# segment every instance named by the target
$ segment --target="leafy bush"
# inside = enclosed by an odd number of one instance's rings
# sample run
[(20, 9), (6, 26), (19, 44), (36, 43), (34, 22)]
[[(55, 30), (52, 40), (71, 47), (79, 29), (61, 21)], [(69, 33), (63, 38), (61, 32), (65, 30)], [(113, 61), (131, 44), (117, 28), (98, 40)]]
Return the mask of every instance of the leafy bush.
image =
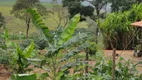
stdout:
[(90, 55), (95, 55), (97, 51), (97, 46), (95, 42), (90, 42), (89, 40), (89, 45), (91, 46), (88, 47), (88, 51)]
[[(43, 39), (35, 39), (34, 41), (35, 45), (35, 49), (40, 49), (41, 50), (46, 48), (47, 47), (48, 47), (47, 41)], [(20, 47), (23, 49), (25, 49), (33, 40), (28, 39), (26, 40), (25, 40), (20, 43)]]
[(0, 64), (9, 65), (11, 59), (9, 58), (11, 58), (9, 53), (7, 49), (7, 51), (2, 49), (1, 47), (0, 50)]
[(7, 48), (4, 40), (0, 38), (0, 48), (5, 49)]
[(11, 55), (12, 59), (10, 63), (11, 63), (11, 66), (14, 73), (16, 73), (21, 74), (26, 72), (27, 71), (31, 71), (31, 69), (27, 69), (30, 64), (28, 60), (28, 58), (29, 58), (33, 57), (33, 53), (32, 53), (34, 49), (34, 43), (32, 43), (34, 42), (30, 43), (30, 45), (23, 50), (18, 46), (20, 45), (16, 45), (16, 49), (15, 50)]
[(42, 50), (46, 48), (47, 46), (48, 48), (48, 42), (44, 39), (36, 39), (35, 42), (36, 46), (37, 44), (38, 49)]
[(21, 49), (23, 50), (33, 41), (29, 39), (22, 41), (20, 44)]
[[(18, 34), (9, 34), (9, 39), (12, 40), (27, 39), (25, 34), (20, 33)], [(28, 40), (29, 39), (36, 39), (41, 36), (39, 35), (41, 34), (36, 33), (33, 33), (29, 34)]]
[[(139, 65), (137, 64), (133, 64), (132, 62), (124, 60), (123, 58), (119, 58), (121, 59), (117, 62), (119, 63), (116, 63), (116, 64), (115, 79), (118, 80), (139, 80), (140, 78), (139, 74), (138, 76), (138, 71), (136, 69), (136, 65)], [(101, 80), (108, 80), (112, 79), (112, 60), (106, 61), (104, 59), (101, 61), (96, 63), (93, 69), (93, 73), (91, 74), (98, 76), (102, 76), (103, 79)]]

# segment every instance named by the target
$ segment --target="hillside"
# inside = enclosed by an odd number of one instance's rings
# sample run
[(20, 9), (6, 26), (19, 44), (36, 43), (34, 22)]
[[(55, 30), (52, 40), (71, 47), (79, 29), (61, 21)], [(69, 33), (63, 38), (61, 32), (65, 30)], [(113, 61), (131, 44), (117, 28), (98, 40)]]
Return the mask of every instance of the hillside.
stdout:
[(0, 0), (0, 6), (9, 6), (14, 4), (16, 0)]
[[(0, 0), (0, 12), (2, 12), (2, 13), (5, 18), (6, 23), (6, 27), (7, 27), (11, 34), (18, 33), (19, 33), (20, 30), (23, 34), (24, 32), (25, 34), (26, 28), (25, 22), (20, 20), (16, 18), (12, 15), (10, 13), (11, 8), (12, 10), (12, 5), (14, 4), (16, 0)], [(53, 14), (49, 15), (49, 17), (45, 20), (45, 24), (51, 27), (48, 27), (53, 30), (57, 27), (58, 24), (57, 24), (55, 20), (56, 20), (57, 16), (56, 14), (51, 15)], [(52, 1), (50, 0), (42, 0), (41, 3), (45, 6), (46, 6), (47, 9), (51, 9), (52, 8), (52, 4), (48, 2)], [(31, 24), (30, 31), (30, 33), (33, 33), (37, 31), (35, 27), (34, 28), (33, 24)], [(79, 27), (83, 28), (81, 27), (87, 27), (87, 23), (83, 22), (81, 23), (79, 23)], [(57, 0), (60, 1), (62, 0)], [(1, 33), (1, 28), (0, 31)]]

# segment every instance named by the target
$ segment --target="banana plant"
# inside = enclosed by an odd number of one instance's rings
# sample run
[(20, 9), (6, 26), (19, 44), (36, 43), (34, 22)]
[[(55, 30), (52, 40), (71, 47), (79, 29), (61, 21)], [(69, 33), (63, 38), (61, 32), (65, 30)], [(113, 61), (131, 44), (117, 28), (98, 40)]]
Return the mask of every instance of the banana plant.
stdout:
[(11, 56), (12, 56), (11, 64), (13, 68), (13, 70), (16, 74), (20, 74), (24, 73), (30, 69), (26, 69), (30, 64), (28, 60), (28, 58), (32, 57), (33, 54), (32, 53), (34, 49), (34, 43), (33, 42), (24, 50), (22, 50), (19, 45), (16, 45), (16, 49), (15, 50)]
[[(68, 51), (65, 57), (64, 57), (58, 61), (57, 62), (57, 57), (60, 52), (61, 54), (61, 50), (65, 49), (65, 48), (69, 47), (74, 43), (76, 43), (82, 40), (82, 41), (86, 39), (87, 39), (87, 34), (83, 33), (78, 34), (74, 36), (73, 35), (78, 23), (80, 20), (80, 14), (75, 15), (69, 22), (67, 26), (65, 28), (59, 27), (61, 26), (57, 27), (57, 29), (51, 34), (50, 35), (50, 31), (48, 27), (44, 24), (42, 19), (41, 17), (36, 10), (32, 9), (27, 9), (27, 13), (28, 11), (29, 13), (32, 17), (32, 19), (33, 23), (43, 35), (43, 37), (47, 40), (49, 47), (47, 47), (47, 51), (48, 50), (45, 56), (46, 57), (44, 61), (48, 58), (52, 59), (51, 60), (51, 62), (49, 61), (48, 63), (46, 62), (43, 64), (42, 63), (42, 68), (46, 70), (48, 70), (49, 75), (52, 80), (60, 80), (61, 78), (64, 74), (64, 71), (67, 69), (62, 69), (60, 68), (64, 66), (61, 65), (63, 61), (64, 64), (64, 62), (69, 60), (69, 58), (70, 58), (74, 55), (75, 55), (81, 51), (85, 48), (89, 46), (88, 44), (84, 42), (85, 43), (81, 45), (74, 50)], [(47, 66), (44, 66), (45, 65)]]

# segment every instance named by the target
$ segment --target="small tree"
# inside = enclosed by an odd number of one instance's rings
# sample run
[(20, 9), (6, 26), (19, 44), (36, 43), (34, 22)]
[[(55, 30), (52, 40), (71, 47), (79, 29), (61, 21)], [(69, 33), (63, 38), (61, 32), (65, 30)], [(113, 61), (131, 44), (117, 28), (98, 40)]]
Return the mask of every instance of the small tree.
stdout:
[(17, 0), (17, 2), (13, 5), (13, 9), (12, 9), (11, 13), (14, 14), (15, 17), (20, 19), (24, 21), (25, 21), (25, 22), (27, 26), (26, 36), (28, 39), (28, 34), (30, 26), (31, 21), (31, 17), (26, 11), (26, 9), (31, 8), (36, 8), (38, 12), (42, 15), (45, 15), (47, 13), (46, 8), (42, 5), (41, 5), (39, 0)]
[(49, 17), (55, 21), (58, 27), (59, 26), (65, 27), (67, 24), (69, 20), (69, 16), (67, 8), (63, 7), (62, 5), (58, 4), (57, 0), (52, 0), (52, 3), (53, 7), (48, 14), (48, 18)]
[(111, 11), (113, 12), (117, 12), (122, 11), (122, 12), (127, 10), (130, 9), (133, 4), (137, 2), (140, 2), (140, 0), (108, 0), (109, 2), (110, 4), (111, 2)]
[(81, 3), (86, 0), (62, 0), (63, 7), (68, 7), (68, 11), (70, 14), (70, 18), (71, 18), (78, 13), (82, 14), (81, 15), (81, 20), (79, 21), (82, 21), (86, 19), (82, 17), (85, 16), (89, 16), (89, 17), (93, 15), (94, 9), (92, 6), (83, 6)]
[(1, 11), (0, 13), (0, 27), (4, 26), (5, 22), (4, 20), (6, 19), (3, 17)]

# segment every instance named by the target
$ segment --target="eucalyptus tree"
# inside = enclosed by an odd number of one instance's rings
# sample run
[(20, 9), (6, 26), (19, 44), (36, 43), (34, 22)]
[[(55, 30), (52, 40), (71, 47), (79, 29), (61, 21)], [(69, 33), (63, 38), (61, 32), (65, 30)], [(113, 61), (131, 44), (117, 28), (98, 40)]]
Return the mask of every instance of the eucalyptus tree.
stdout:
[(41, 15), (45, 15), (47, 13), (46, 8), (42, 5), (41, 4), (39, 0), (17, 0), (15, 4), (14, 4), (12, 9), (11, 14), (14, 14), (15, 17), (20, 19), (24, 21), (25, 21), (27, 28), (26, 32), (26, 36), (28, 39), (28, 35), (31, 21), (31, 17), (26, 11), (26, 9), (31, 8), (36, 8), (39, 12)]

